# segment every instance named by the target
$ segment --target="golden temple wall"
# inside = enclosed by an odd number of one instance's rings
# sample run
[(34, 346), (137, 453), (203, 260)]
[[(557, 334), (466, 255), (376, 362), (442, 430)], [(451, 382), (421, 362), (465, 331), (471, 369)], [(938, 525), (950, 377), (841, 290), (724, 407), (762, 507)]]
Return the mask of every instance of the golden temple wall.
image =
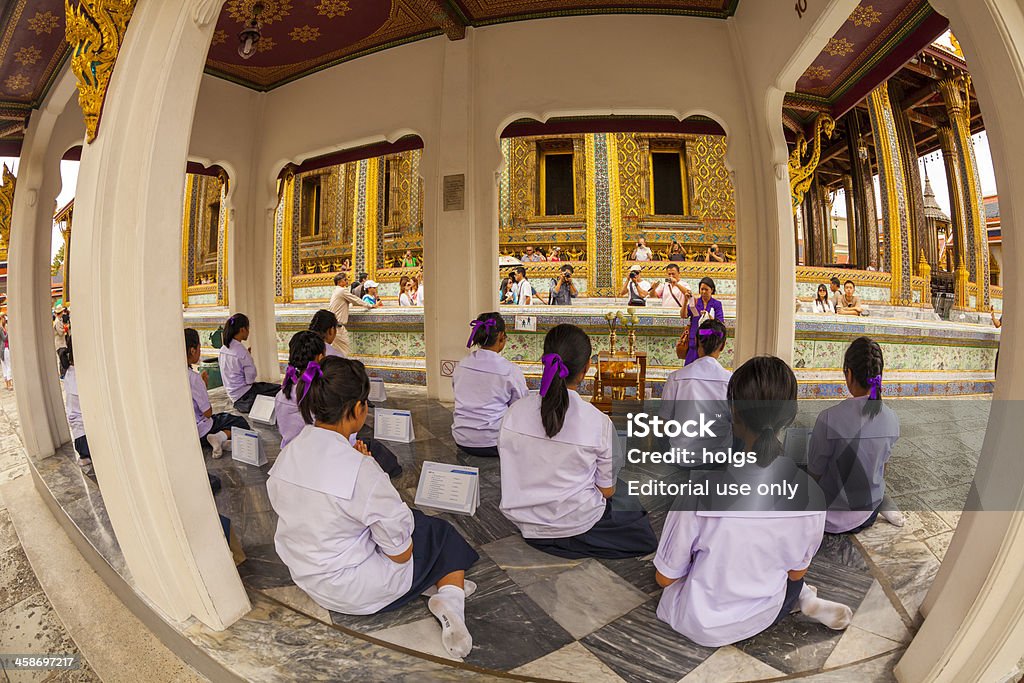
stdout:
[(183, 214), (182, 275), (182, 299), (184, 304), (192, 306), (227, 305), (226, 258), (227, 208), (224, 200), (225, 190), (225, 178), (202, 175), (187, 174)]

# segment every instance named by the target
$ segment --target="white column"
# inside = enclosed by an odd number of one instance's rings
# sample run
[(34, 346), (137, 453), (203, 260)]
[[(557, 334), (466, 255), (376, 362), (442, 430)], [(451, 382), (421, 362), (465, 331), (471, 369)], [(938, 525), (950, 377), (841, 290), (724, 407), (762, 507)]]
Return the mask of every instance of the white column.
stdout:
[(85, 135), (81, 112), (76, 103), (67, 106), (75, 93), (74, 77), (66, 70), (58, 79), (42, 107), (33, 112), (22, 149), (13, 208), (8, 272), (12, 367), (13, 377), (17, 388), (16, 397), (26, 449), (34, 457), (46, 456), (70, 439), (58, 377), (50, 305), (50, 274), (52, 230), (55, 201), (61, 186), (60, 159), (66, 149)]
[[(1014, 379), (1024, 377), (1024, 347), (1017, 341), (1024, 312), (1024, 299), (1012, 296), (1005, 299), (999, 368), (992, 412), (975, 480), (977, 498), (969, 503), (975, 511), (964, 512), (939, 572), (922, 608), (927, 618), (895, 671), (900, 681), (1003, 681), (1020, 666), (1024, 639), (1024, 478), (1019, 445), (1024, 437), (1024, 422), (1021, 417), (1024, 383)], [(1016, 214), (1024, 215), (1024, 139), (1019, 134), (1019, 113), (1024, 107), (1024, 10), (1020, 0), (931, 0), (937, 11), (948, 17), (964, 51), (984, 115), (1000, 196), (1000, 208), (1004, 225), (1014, 225)], [(1003, 243), (1005, 291), (1018, 291), (1024, 266), (1024, 241), (1017, 233), (1007, 232)]]
[[(496, 310), (497, 254), (496, 184), (494, 178), (501, 156), (497, 140), (493, 140), (493, 149), (477, 147), (476, 142), (487, 133), (475, 131), (474, 72), (472, 66), (473, 32), (470, 28), (464, 40), (446, 42), (439, 128), (438, 136), (426, 138), (422, 163), (424, 182), (424, 261), (426, 296), (424, 315), (428, 392), (431, 397), (452, 400), (451, 378), (442, 375), (442, 362), (460, 360), (465, 354), (470, 321), (481, 312)], [(444, 176), (462, 176), (465, 184), (463, 209), (444, 211)]]
[(238, 170), (238, 176), (233, 175), (228, 203), (229, 216), (228, 253), (228, 274), (230, 311), (246, 313), (251, 323), (249, 341), (261, 381), (280, 382), (281, 376), (278, 362), (274, 299), (274, 216), (277, 200), (275, 184), (257, 173), (251, 168)]
[(197, 439), (185, 370), (180, 297), (180, 262), (175, 256), (180, 248), (180, 219), (188, 142), (202, 70), (222, 0), (189, 0), (179, 3), (139, 0), (113, 73), (97, 138), (83, 150), (79, 174), (71, 268), (75, 291), (76, 362), (83, 411), (96, 471), (110, 519), (137, 589), (156, 609), (177, 622), (192, 616), (214, 629), (226, 628), (250, 608), (221, 529)]

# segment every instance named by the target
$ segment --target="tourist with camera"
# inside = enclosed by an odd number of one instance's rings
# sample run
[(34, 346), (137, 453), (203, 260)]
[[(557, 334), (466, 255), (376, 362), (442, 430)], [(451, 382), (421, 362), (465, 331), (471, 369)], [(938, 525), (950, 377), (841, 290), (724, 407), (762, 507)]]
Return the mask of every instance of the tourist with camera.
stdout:
[(646, 298), (652, 295), (653, 289), (650, 283), (641, 279), (641, 274), (642, 266), (635, 264), (630, 267), (628, 277), (624, 282), (622, 288), (619, 293), (619, 296), (623, 296), (628, 295), (627, 306), (646, 306)]
[(552, 279), (549, 289), (549, 305), (563, 305), (567, 306), (572, 304), (572, 299), (578, 296), (578, 292), (573, 282), (572, 277), (574, 270), (573, 266), (569, 264), (564, 264), (560, 269), (561, 276)]

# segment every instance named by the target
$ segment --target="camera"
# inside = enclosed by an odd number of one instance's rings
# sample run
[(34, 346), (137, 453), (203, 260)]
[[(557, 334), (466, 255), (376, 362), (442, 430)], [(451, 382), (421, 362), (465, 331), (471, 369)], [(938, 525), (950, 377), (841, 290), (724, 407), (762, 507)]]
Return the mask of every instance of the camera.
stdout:
[(630, 271), (629, 276), (630, 279), (634, 279), (638, 276), (638, 272), (636, 271)]

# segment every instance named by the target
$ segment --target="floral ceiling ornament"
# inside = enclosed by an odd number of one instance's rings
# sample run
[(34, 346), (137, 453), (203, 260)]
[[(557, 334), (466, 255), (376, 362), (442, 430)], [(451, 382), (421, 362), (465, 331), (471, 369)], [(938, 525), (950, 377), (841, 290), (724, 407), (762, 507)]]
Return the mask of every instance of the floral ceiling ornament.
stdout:
[(244, 25), (249, 22), (254, 12), (254, 5), (259, 1), (263, 6), (260, 16), (261, 25), (267, 26), (284, 19), (291, 13), (293, 8), (291, 0), (227, 0), (226, 10), (232, 19)]
[(7, 260), (7, 253), (10, 241), (10, 233), (16, 178), (5, 163), (2, 172), (2, 185), (0, 185), (0, 259)]
[(76, 76), (80, 105), (85, 118), (87, 144), (95, 139), (109, 82), (127, 27), (135, 6), (135, 0), (81, 0), (77, 3), (72, 0), (66, 0), (66, 39), (72, 48), (71, 69)]
[(846, 38), (831, 38), (824, 49), (825, 52), (831, 56), (836, 57), (844, 57), (852, 52), (854, 48), (854, 44)]
[(256, 44), (256, 49), (258, 53), (268, 52), (274, 48), (276, 44), (273, 38), (268, 36), (263, 36)]
[(27, 90), (31, 83), (30, 79), (20, 72), (7, 78), (4, 82), (5, 87), (7, 91), (13, 94), (22, 94)]
[(804, 76), (813, 81), (825, 81), (831, 78), (832, 73), (831, 69), (826, 68), (816, 64), (815, 66), (809, 67), (804, 74)]
[(47, 12), (37, 12), (33, 17), (28, 20), (29, 29), (33, 31), (38, 35), (44, 34), (49, 34), (59, 26), (59, 18), (48, 10)]
[(305, 43), (317, 40), (320, 36), (320, 30), (316, 27), (312, 27), (307, 24), (293, 29), (289, 34), (292, 40)]
[(217, 46), (225, 43), (228, 37), (227, 32), (221, 29), (219, 29), (214, 32), (212, 39), (211, 46)]
[(881, 13), (876, 10), (872, 5), (859, 5), (852, 13), (848, 20), (856, 26), (870, 27), (881, 21)]
[(16, 51), (13, 59), (24, 66), (30, 66), (35, 64), (41, 57), (41, 51), (36, 46), (26, 46)]
[(318, 14), (329, 18), (333, 18), (337, 16), (344, 16), (350, 9), (349, 0), (321, 0), (316, 8)]

